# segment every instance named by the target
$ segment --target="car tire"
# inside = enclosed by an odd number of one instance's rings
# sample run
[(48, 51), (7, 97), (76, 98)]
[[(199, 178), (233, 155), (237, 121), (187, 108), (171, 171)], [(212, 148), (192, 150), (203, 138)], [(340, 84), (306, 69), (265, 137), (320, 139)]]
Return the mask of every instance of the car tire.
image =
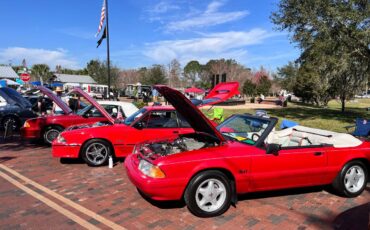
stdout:
[(50, 145), (51, 145), (54, 139), (58, 137), (58, 135), (65, 129), (59, 126), (50, 126), (45, 129), (43, 137), (44, 141), (45, 144)]
[(113, 155), (111, 146), (108, 141), (97, 139), (92, 139), (85, 143), (82, 149), (81, 155), (86, 164), (92, 167), (96, 167), (106, 165), (108, 161), (110, 155), (114, 156)]
[(368, 177), (368, 172), (366, 167), (364, 163), (356, 160), (357, 161), (352, 161), (347, 163), (342, 169), (337, 176), (333, 182), (332, 185), (335, 191), (340, 195), (347, 197), (355, 197), (361, 194), (365, 188), (367, 183)]
[(231, 186), (229, 180), (222, 172), (214, 170), (208, 170), (200, 173), (193, 178), (188, 185), (184, 194), (184, 199), (187, 206), (190, 212), (199, 217), (212, 217), (221, 215), (229, 209), (231, 202)]
[(12, 130), (14, 131), (19, 129), (20, 122), (19, 121), (17, 117), (13, 116), (6, 116), (6, 118), (5, 116), (1, 122), (1, 126), (5, 129), (6, 124), (11, 121), (13, 121), (13, 126)]

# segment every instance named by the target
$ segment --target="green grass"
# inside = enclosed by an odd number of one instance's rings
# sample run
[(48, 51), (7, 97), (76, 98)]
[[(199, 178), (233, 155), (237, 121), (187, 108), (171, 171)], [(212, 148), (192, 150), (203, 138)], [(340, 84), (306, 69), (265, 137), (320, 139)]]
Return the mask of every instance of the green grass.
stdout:
[[(357, 118), (365, 118), (370, 119), (370, 112), (365, 110), (370, 106), (370, 99), (356, 99), (356, 101), (348, 102), (346, 105), (346, 110), (343, 114), (340, 110), (341, 104), (335, 100), (331, 100), (327, 108), (323, 108), (297, 103), (289, 103), (288, 108), (264, 109), (267, 111), (269, 116), (279, 118), (279, 122), (276, 127), (280, 127), (281, 119), (286, 119), (298, 122), (300, 125), (339, 132), (346, 132), (345, 126), (354, 125), (354, 120)], [(235, 110), (229, 109), (223, 111), (226, 118), (233, 114), (249, 113), (254, 114), (256, 110), (248, 109), (243, 110), (237, 109)]]

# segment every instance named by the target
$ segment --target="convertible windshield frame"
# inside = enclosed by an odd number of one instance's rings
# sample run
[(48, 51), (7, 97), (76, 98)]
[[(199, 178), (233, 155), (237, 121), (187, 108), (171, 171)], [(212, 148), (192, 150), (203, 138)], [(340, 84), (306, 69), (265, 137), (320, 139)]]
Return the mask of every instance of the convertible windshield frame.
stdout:
[[(264, 141), (275, 126), (277, 122), (278, 119), (273, 117), (269, 118), (251, 115), (243, 114), (236, 114), (238, 115), (233, 115), (217, 126), (217, 130), (224, 136), (229, 139), (248, 145), (252, 145), (258, 147), (264, 146), (263, 145)], [(227, 133), (247, 133), (245, 132), (239, 132), (235, 130), (237, 132), (223, 132), (222, 133), (221, 128), (225, 127), (232, 121), (236, 119), (246, 119), (257, 122), (260, 122), (267, 125), (259, 136), (258, 140), (254, 141), (250, 138), (245, 137), (241, 136), (238, 140), (238, 137), (232, 137), (231, 135), (227, 135)], [(242, 138), (246, 138), (244, 139), (242, 141)]]

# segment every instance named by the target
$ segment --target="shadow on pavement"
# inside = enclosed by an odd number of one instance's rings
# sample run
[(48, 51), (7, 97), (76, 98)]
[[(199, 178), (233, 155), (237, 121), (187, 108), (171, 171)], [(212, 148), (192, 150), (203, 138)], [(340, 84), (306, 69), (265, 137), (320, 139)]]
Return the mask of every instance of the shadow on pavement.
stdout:
[(4, 157), (0, 157), (0, 163), (1, 163), (17, 158), (15, 157), (10, 157), (6, 156)]
[(328, 186), (316, 186), (312, 187), (296, 188), (291, 189), (277, 190), (258, 192), (248, 193), (246, 194), (238, 195), (238, 199), (239, 201), (255, 199), (260, 199), (274, 197), (282, 196), (297, 195), (309, 193), (318, 192), (324, 190), (330, 193), (332, 193), (329, 188)]
[(337, 216), (333, 222), (333, 228), (336, 229), (340, 230), (351, 229), (359, 229), (357, 230), (366, 229), (370, 229), (370, 202), (369, 202), (362, 205), (349, 209), (342, 213)]
[(146, 201), (155, 206), (162, 209), (169, 209), (182, 208), (185, 206), (185, 202), (183, 200), (177, 201), (179, 200), (173, 201), (157, 201), (150, 198), (145, 194), (138, 189), (137, 190), (138, 192)]

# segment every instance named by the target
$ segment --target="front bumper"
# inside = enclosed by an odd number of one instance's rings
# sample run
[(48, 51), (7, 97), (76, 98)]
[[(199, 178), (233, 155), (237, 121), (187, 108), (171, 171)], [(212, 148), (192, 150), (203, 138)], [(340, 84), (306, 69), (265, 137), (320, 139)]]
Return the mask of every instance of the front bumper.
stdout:
[(40, 139), (42, 135), (41, 134), (41, 130), (37, 128), (33, 128), (29, 127), (28, 128), (22, 127), (20, 129), (20, 133), (22, 137), (22, 138), (27, 139)]
[(52, 155), (53, 157), (62, 158), (77, 158), (79, 157), (80, 147), (82, 146), (78, 145), (71, 145), (57, 144), (53, 144), (52, 147)]
[(141, 173), (141, 172), (138, 168), (139, 160), (137, 154), (132, 154), (125, 158), (125, 166), (127, 174), (131, 182), (142, 192), (149, 197), (154, 200), (179, 200), (182, 198), (183, 192), (186, 186), (187, 181), (183, 180), (164, 178), (159, 179), (151, 178)]

